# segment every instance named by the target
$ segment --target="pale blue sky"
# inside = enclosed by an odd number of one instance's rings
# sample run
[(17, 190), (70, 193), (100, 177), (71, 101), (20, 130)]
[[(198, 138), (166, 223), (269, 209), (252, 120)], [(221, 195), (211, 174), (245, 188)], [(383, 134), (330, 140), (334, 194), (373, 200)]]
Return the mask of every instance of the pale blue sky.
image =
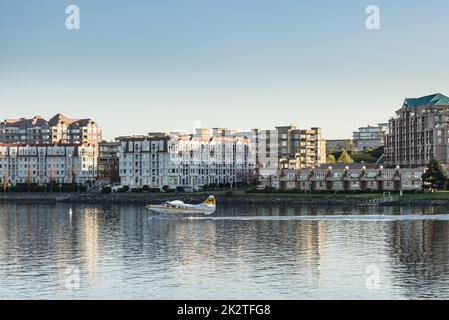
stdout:
[[(350, 138), (352, 130), (369, 123), (384, 122), (400, 107), (404, 97), (413, 97), (439, 92), (449, 95), (448, 72), (449, 4), (448, 0), (416, 1), (397, 0), (393, 1), (327, 0), (312, 1), (290, 0), (161, 0), (157, 1), (71, 0), (0, 0), (0, 119), (39, 114), (47, 118), (60, 111), (71, 117), (91, 117), (101, 124), (108, 139), (118, 135), (146, 133), (151, 130), (190, 129), (197, 120), (205, 127), (266, 128), (293, 123), (302, 127), (321, 126), (325, 138)], [(365, 7), (370, 4), (379, 5), (381, 12), (381, 31), (368, 31), (365, 27)], [(78, 5), (81, 12), (81, 30), (69, 32), (65, 27), (65, 7), (70, 4)]]

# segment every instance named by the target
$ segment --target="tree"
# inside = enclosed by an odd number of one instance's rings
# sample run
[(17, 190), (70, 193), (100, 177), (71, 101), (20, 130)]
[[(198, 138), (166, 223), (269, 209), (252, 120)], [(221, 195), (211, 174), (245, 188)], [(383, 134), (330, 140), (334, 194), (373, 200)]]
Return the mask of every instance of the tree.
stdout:
[(54, 164), (51, 164), (49, 180), (50, 184), (50, 192), (53, 192), (53, 187), (56, 183), (56, 170)]
[(384, 146), (379, 146), (381, 147), (378, 147), (369, 151), (368, 153), (377, 160), (384, 154)]
[(107, 187), (102, 187), (101, 189), (101, 193), (104, 194), (110, 194), (112, 191), (111, 187), (109, 187), (105, 186)]
[(341, 153), (341, 154), (338, 159), (338, 162), (342, 162), (346, 164), (352, 163), (353, 161), (349, 154), (344, 150)]
[(71, 170), (72, 180), (72, 184), (75, 185), (77, 178), (78, 169), (76, 164), (73, 158), (73, 155), (72, 158), (72, 163)]
[(3, 187), (4, 191), (6, 191), (8, 187), (8, 182), (9, 178), (8, 173), (8, 165), (4, 165), (3, 170)]
[(366, 163), (373, 163), (378, 159), (376, 159), (368, 153), (357, 153), (353, 152), (355, 153), (351, 153), (351, 158), (352, 158), (354, 162), (359, 163), (363, 162)]
[(334, 155), (333, 154), (329, 154), (326, 159), (326, 162), (329, 163), (336, 163), (336, 159)]
[(252, 171), (238, 171), (236, 174), (237, 181), (241, 181), (242, 184), (251, 184), (253, 185), (257, 184), (258, 178), (258, 176), (256, 172)]
[(438, 158), (434, 157), (433, 157), (428, 165), (426, 170), (423, 174), (422, 176), (422, 180), (427, 184), (431, 186), (431, 188), (439, 189), (443, 189), (446, 187), (447, 181), (447, 176)]
[(31, 159), (28, 164), (28, 170), (27, 181), (29, 192), (31, 189), (31, 185), (33, 182), (33, 175), (32, 164)]

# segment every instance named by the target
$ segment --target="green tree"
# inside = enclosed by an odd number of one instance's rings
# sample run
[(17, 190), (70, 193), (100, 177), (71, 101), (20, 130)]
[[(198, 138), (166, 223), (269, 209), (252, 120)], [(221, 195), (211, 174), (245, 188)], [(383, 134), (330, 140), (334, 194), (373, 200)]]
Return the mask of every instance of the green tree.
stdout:
[(101, 193), (104, 194), (110, 194), (112, 191), (111, 187), (108, 187), (106, 186), (101, 188)]
[(340, 155), (338, 159), (338, 162), (342, 162), (346, 164), (352, 163), (353, 161), (350, 155), (344, 150), (343, 150)]
[(423, 174), (422, 176), (422, 180), (427, 184), (431, 186), (431, 188), (439, 189), (443, 189), (446, 187), (447, 181), (447, 176), (438, 158), (434, 157), (433, 157), (428, 165), (426, 170)]
[(359, 163), (363, 162), (368, 163), (373, 163), (377, 160), (374, 157), (367, 153), (359, 153), (353, 152), (355, 153), (351, 153), (351, 158), (352, 158), (354, 162)]
[(336, 163), (336, 159), (334, 155), (333, 154), (329, 154), (326, 159), (326, 162), (329, 163)]
[(380, 147), (378, 147), (374, 149), (368, 151), (369, 154), (377, 160), (384, 154), (384, 147), (382, 146)]

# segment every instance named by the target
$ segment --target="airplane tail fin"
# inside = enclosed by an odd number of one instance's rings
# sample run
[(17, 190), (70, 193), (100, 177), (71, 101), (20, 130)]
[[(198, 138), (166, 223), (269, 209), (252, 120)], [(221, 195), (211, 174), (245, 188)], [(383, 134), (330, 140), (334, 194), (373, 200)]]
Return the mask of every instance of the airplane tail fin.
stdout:
[(212, 195), (211, 195), (202, 203), (205, 205), (212, 206), (216, 206), (216, 200), (214, 196)]

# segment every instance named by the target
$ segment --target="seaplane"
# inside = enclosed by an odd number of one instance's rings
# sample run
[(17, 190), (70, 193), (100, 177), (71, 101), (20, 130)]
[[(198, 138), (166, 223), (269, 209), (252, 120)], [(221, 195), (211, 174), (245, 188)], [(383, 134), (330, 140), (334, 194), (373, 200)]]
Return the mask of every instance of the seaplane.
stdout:
[(164, 203), (160, 205), (149, 205), (145, 207), (154, 212), (165, 214), (181, 214), (179, 215), (188, 214), (202, 214), (209, 215), (213, 214), (216, 210), (216, 200), (214, 196), (210, 195), (203, 203), (199, 204), (187, 204), (182, 201), (178, 200), (170, 201)]

